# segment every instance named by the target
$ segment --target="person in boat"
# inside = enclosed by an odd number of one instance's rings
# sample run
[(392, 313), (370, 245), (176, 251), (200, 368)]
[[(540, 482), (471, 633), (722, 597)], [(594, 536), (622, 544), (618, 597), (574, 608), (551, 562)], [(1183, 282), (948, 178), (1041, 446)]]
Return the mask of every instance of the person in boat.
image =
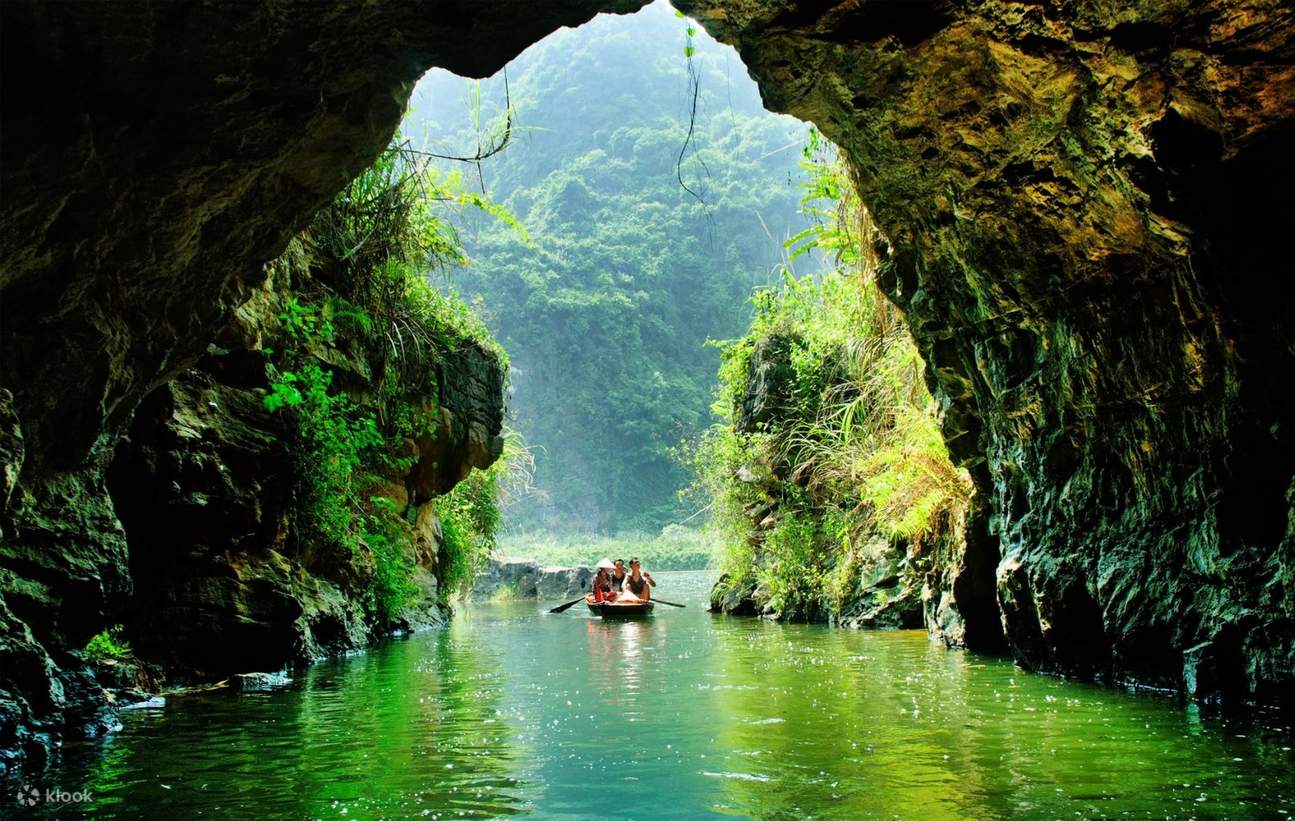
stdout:
[(650, 600), (650, 587), (655, 585), (650, 576), (642, 572), (641, 564), (637, 558), (632, 558), (630, 565), (630, 573), (624, 583), (624, 591), (620, 597), (621, 601), (631, 598), (645, 602)]
[(610, 579), (611, 593), (609, 600), (614, 601), (624, 591), (624, 583), (627, 576), (623, 559), (617, 559), (614, 564)]
[(611, 575), (610, 571), (615, 567), (609, 559), (603, 558), (596, 566), (597, 572), (593, 582), (592, 601), (596, 603), (610, 600), (612, 594)]
[(640, 561), (637, 557), (631, 558), (631, 566), (640, 566), (640, 571), (643, 577), (646, 578), (651, 587), (656, 587), (656, 582), (649, 572), (642, 570)]

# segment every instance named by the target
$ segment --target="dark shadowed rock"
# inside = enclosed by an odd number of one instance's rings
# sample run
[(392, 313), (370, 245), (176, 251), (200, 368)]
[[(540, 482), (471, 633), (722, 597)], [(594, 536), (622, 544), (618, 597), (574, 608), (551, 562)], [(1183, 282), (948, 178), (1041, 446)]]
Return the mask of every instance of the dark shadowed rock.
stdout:
[[(483, 77), (558, 26), (580, 24), (600, 10), (636, 10), (644, 0), (558, 0), (537, 10), (514, 0), (435, 8), (396, 2), (373, 4), (261, 3), (233, 9), (216, 5), (9, 2), (0, 4), (4, 141), (0, 205), (0, 379), (0, 449), (7, 502), (0, 525), (0, 592), (17, 622), (33, 628), (32, 648), (75, 648), (116, 619), (130, 600), (127, 540), (108, 494), (105, 471), (143, 398), (193, 367), (234, 313), (265, 281), (264, 263), (277, 256), (317, 210), (386, 146), (417, 78), (432, 64)], [(216, 602), (229, 614), (248, 604), (250, 632), (233, 640), (266, 639), (278, 648), (295, 639), (280, 626), (296, 582), (270, 562), (249, 575), (212, 570), (203, 559), (177, 598)], [(467, 413), (456, 449), (483, 463), (499, 455), (498, 431)], [(33, 721), (34, 712), (6, 667), (0, 674), (0, 716), (21, 715), (14, 727)], [(333, 605), (323, 629), (344, 638), (351, 622)], [(24, 745), (6, 741), (0, 724), (0, 747), (16, 762)], [(201, 625), (214, 623), (208, 609), (181, 612)], [(33, 650), (23, 666), (40, 665), (46, 656)], [(183, 484), (171, 497), (197, 500)], [(59, 706), (49, 726), (57, 733)]]
[(760, 613), (760, 605), (757, 600), (758, 585), (754, 576), (738, 579), (725, 572), (717, 581), (710, 594), (710, 612), (741, 616), (754, 616)]
[(737, 409), (735, 428), (738, 432), (751, 433), (764, 429), (769, 422), (786, 414), (793, 400), (791, 393), (795, 384), (791, 358), (794, 339), (784, 335), (772, 335), (759, 340), (751, 354), (744, 383), (745, 388)]

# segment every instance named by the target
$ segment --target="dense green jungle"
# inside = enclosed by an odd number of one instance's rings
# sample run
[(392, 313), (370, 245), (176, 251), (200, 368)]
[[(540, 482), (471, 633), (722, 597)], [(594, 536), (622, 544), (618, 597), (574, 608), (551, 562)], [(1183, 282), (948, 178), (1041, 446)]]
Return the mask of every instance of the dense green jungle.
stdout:
[(1295, 399), (1295, 295), (1285, 237), (1295, 220), (1295, 9), (1271, 0), (1125, 6), (702, 0), (491, 0), (443, 9), (390, 1), (183, 4), (12, 1), (0, 14), (0, 816), (740, 818), (1284, 817), (1295, 811)]
[(535, 458), (531, 491), (509, 509), (509, 530), (588, 534), (655, 533), (696, 513), (677, 498), (690, 473), (671, 452), (708, 426), (718, 351), (706, 342), (738, 337), (749, 323), (751, 289), (778, 281), (784, 241), (808, 226), (800, 211), (801, 156), (807, 125), (766, 111), (736, 56), (660, 3), (630, 18), (604, 16), (577, 30), (559, 31), (480, 84), (434, 71), (416, 87), (406, 128), (423, 151), (467, 157), (505, 145), (478, 167), (442, 160), (437, 166), (489, 195), (517, 219), (516, 224), (483, 216), (461, 226), (471, 264), (446, 273), (444, 280), (477, 308), (512, 356), (509, 393), (512, 424)]

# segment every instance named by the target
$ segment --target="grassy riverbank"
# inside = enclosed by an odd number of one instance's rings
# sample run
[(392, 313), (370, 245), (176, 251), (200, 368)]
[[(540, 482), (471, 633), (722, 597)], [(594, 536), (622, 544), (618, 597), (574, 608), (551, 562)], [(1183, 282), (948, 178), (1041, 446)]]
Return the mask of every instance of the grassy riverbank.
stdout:
[(611, 559), (639, 557), (648, 570), (694, 570), (709, 567), (713, 552), (713, 543), (698, 530), (672, 525), (657, 534), (643, 533), (622, 533), (613, 535), (536, 533), (507, 535), (499, 539), (497, 553), (506, 557), (532, 559), (545, 565), (566, 566), (594, 563), (605, 556)]

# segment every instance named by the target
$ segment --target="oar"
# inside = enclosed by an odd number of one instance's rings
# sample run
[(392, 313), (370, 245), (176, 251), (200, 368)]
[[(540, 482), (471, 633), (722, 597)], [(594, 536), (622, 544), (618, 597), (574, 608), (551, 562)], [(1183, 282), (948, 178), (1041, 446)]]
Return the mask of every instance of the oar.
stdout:
[(580, 598), (553, 608), (547, 612), (555, 614), (564, 612), (576, 604), (585, 600), (585, 596), (582, 595)]
[(649, 601), (667, 605), (681, 608), (685, 608), (686, 605), (663, 600), (653, 597)]

